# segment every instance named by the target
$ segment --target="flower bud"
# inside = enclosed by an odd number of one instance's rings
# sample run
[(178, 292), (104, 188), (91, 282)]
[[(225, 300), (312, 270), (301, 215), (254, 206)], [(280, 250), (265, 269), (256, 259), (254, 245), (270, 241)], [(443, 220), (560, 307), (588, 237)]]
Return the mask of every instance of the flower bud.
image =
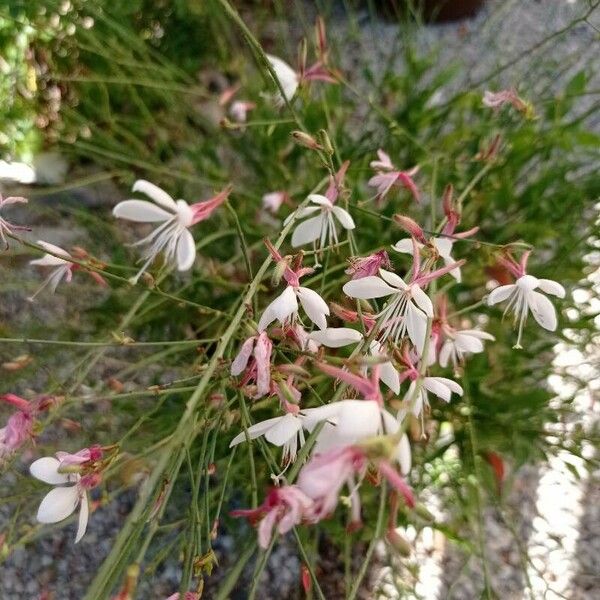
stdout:
[(294, 130), (291, 134), (297, 144), (304, 147), (314, 150), (321, 150), (322, 146), (318, 143), (314, 137), (304, 132), (298, 130)]
[(405, 537), (398, 533), (397, 529), (391, 528), (387, 532), (385, 537), (387, 542), (402, 556), (407, 557), (411, 555), (412, 551), (412, 546)]
[(426, 244), (427, 242), (423, 231), (416, 221), (411, 218), (404, 215), (396, 214), (392, 217), (396, 223), (422, 244)]
[(326, 130), (321, 128), (318, 132), (318, 137), (325, 152), (330, 155), (334, 155), (334, 149), (330, 139)]

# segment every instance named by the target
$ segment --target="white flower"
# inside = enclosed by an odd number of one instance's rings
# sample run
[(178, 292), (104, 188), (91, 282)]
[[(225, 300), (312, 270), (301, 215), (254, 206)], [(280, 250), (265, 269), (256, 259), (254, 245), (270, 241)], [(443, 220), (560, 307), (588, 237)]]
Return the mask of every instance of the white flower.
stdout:
[(516, 280), (515, 284), (499, 286), (492, 291), (488, 297), (488, 304), (492, 305), (510, 299), (504, 313), (505, 315), (510, 309), (514, 314), (514, 322), (518, 327), (518, 336), (515, 348), (521, 348), (521, 339), (523, 327), (530, 309), (538, 324), (549, 331), (555, 331), (557, 326), (557, 318), (555, 309), (549, 299), (539, 292), (534, 290), (539, 289), (545, 293), (554, 295), (560, 298), (565, 298), (565, 290), (563, 286), (553, 280), (545, 279), (538, 279), (533, 276), (525, 274)]
[(56, 458), (52, 457), (42, 457), (30, 465), (30, 474), (43, 482), (56, 486), (43, 499), (38, 509), (37, 520), (41, 523), (57, 523), (67, 518), (80, 506), (78, 526), (75, 543), (79, 542), (85, 533), (87, 526), (89, 514), (89, 504), (86, 490), (81, 484), (81, 476), (76, 473), (62, 473), (58, 471), (62, 463)]
[(267, 210), (274, 214), (276, 214), (282, 204), (287, 200), (288, 196), (287, 192), (279, 191), (275, 191), (263, 195), (262, 199), (262, 203), (263, 209)]
[(363, 439), (385, 433), (394, 433), (398, 428), (398, 422), (385, 408), (381, 407), (377, 401), (371, 400), (365, 400), (347, 399), (318, 407), (301, 410), (304, 417), (304, 425), (307, 430), (312, 431), (320, 421), (326, 421), (315, 443), (314, 453), (320, 453), (335, 448), (353, 444)]
[(281, 295), (279, 296), (269, 304), (262, 315), (258, 325), (258, 331), (264, 331), (273, 321), (278, 320), (282, 325), (296, 320), (298, 311), (298, 299), (309, 319), (320, 329), (325, 329), (327, 326), (326, 317), (330, 314), (328, 305), (319, 294), (308, 288), (301, 286), (296, 286), (288, 285)]
[[(295, 460), (298, 448), (302, 446), (305, 442), (304, 432), (302, 428), (303, 422), (303, 416), (289, 413), (279, 417), (271, 418), (251, 426), (247, 429), (248, 439), (254, 439), (263, 435), (268, 442), (279, 447), (283, 447), (283, 454), (282, 459), (283, 463), (292, 462)], [(230, 444), (230, 448), (246, 440), (246, 433), (244, 430), (234, 438)]]
[[(442, 259), (445, 265), (448, 266), (456, 262), (451, 255), (453, 245), (455, 240), (444, 237), (434, 237), (429, 240), (435, 247), (439, 255)], [(413, 241), (409, 238), (404, 238), (391, 247), (398, 252), (413, 255)], [(461, 272), (460, 267), (456, 267), (449, 272), (456, 280), (459, 284), (461, 281)], [(415, 242), (419, 250), (424, 246), (421, 242)]]
[(444, 368), (448, 365), (450, 360), (455, 368), (463, 359), (464, 354), (469, 353), (478, 353), (483, 352), (484, 348), (482, 340), (495, 340), (494, 336), (486, 332), (478, 330), (444, 330), (446, 337), (439, 354), (439, 365)]
[[(461, 386), (452, 380), (444, 377), (424, 377), (420, 380), (418, 379), (412, 381), (404, 397), (404, 402), (406, 403), (411, 401), (418, 382), (420, 381), (418, 392), (413, 404), (412, 409), (412, 413), (417, 417), (422, 411), (424, 406), (429, 406), (428, 395), (428, 391), (432, 393), (444, 401), (449, 402), (453, 392), (461, 396), (463, 395), (463, 390)], [(406, 409), (401, 409), (397, 418), (401, 421), (406, 413)], [(405, 408), (411, 408), (409, 405)]]
[[(299, 76), (293, 68), (280, 58), (268, 54), (266, 55), (281, 86), (286, 100), (291, 101), (297, 90), (299, 83)], [(276, 97), (278, 106), (284, 104), (284, 100), (279, 92)]]
[(131, 281), (135, 283), (159, 253), (163, 252), (168, 263), (176, 266), (179, 271), (187, 271), (192, 267), (196, 256), (195, 241), (189, 229), (192, 225), (208, 218), (216, 208), (226, 200), (231, 188), (227, 188), (209, 200), (189, 205), (182, 198), (176, 201), (167, 193), (156, 185), (144, 180), (137, 180), (132, 191), (146, 194), (153, 202), (133, 199), (120, 202), (113, 208), (113, 216), (140, 223), (162, 223), (153, 232), (133, 245), (148, 245), (141, 258), (145, 261), (139, 272)]
[(427, 317), (433, 318), (433, 307), (431, 301), (425, 292), (416, 284), (407, 285), (399, 276), (393, 273), (380, 268), (380, 276), (369, 276), (347, 282), (343, 287), (343, 291), (350, 297), (361, 299), (373, 299), (387, 296), (391, 297), (384, 308), (377, 316), (381, 320), (383, 332), (382, 341), (390, 339), (397, 343), (406, 333), (420, 354), (424, 346), (426, 331)]
[[(50, 243), (38, 240), (37, 244), (53, 254), (46, 254), (40, 259), (31, 260), (29, 264), (46, 267), (55, 267), (50, 273), (42, 285), (29, 299), (31, 302), (47, 285), (50, 289), (51, 293), (55, 293), (58, 284), (64, 279), (67, 284), (72, 280), (72, 272), (75, 264), (69, 261), (71, 255), (63, 249)], [(66, 258), (59, 258), (63, 256)]]
[(193, 237), (188, 228), (193, 224), (193, 213), (189, 205), (183, 200), (175, 200), (163, 190), (148, 181), (138, 180), (133, 187), (133, 192), (142, 192), (152, 199), (154, 203), (146, 201), (132, 199), (121, 202), (114, 207), (113, 213), (115, 217), (141, 223), (162, 223), (150, 234), (133, 245), (149, 245), (143, 254), (144, 264), (134, 279), (135, 282), (152, 262), (160, 252), (164, 252), (168, 262), (176, 265), (179, 271), (185, 271), (191, 268), (195, 259), (196, 251)]
[(334, 218), (341, 224), (344, 229), (351, 230), (355, 228), (355, 224), (351, 216), (347, 211), (331, 202), (327, 197), (317, 194), (310, 194), (307, 199), (316, 206), (307, 206), (293, 213), (284, 221), (284, 226), (293, 218), (300, 219), (318, 213), (298, 224), (293, 233), (291, 241), (293, 247), (298, 247), (313, 242), (317, 242), (316, 246), (320, 249), (326, 246), (328, 242), (338, 244), (337, 228)]

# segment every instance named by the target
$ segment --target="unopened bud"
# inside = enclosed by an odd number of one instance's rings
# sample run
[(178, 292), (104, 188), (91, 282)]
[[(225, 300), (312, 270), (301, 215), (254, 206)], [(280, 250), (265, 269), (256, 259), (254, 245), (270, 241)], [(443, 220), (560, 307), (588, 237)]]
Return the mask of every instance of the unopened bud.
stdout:
[(318, 132), (318, 138), (325, 152), (330, 155), (334, 155), (334, 149), (328, 134), (326, 130), (320, 129)]
[(291, 134), (297, 144), (304, 147), (314, 150), (321, 150), (322, 146), (318, 143), (314, 137), (304, 132), (298, 130), (294, 130)]
[(296, 364), (282, 364), (277, 366), (277, 370), (282, 373), (286, 375), (295, 375), (307, 378), (311, 376), (308, 371), (302, 367)]
[(398, 533), (396, 529), (392, 528), (387, 531), (386, 536), (386, 540), (401, 556), (407, 557), (411, 555), (412, 551), (412, 546), (405, 537)]
[(435, 522), (435, 516), (426, 508), (424, 504), (420, 503), (417, 503), (414, 508), (414, 512), (420, 517), (425, 520), (429, 522)]
[(427, 243), (424, 233), (422, 229), (418, 224), (418, 223), (411, 218), (405, 215), (395, 214), (393, 217), (394, 221), (414, 238), (423, 244)]
[(306, 67), (307, 59), (307, 55), (308, 51), (307, 42), (305, 38), (303, 38), (300, 43), (298, 49), (298, 64), (299, 68), (300, 78), (304, 75)]
[(446, 216), (449, 216), (453, 210), (453, 188), (452, 184), (448, 184), (445, 189), (443, 195), (443, 209)]
[(271, 282), (271, 287), (277, 287), (282, 279), (285, 272), (288, 267), (288, 262), (284, 259), (276, 262), (272, 273)]

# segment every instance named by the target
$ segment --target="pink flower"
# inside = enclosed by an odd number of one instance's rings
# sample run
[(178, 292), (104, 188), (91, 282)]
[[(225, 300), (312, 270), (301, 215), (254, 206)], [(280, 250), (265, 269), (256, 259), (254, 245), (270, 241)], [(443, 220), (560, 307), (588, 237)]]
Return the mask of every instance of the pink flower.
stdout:
[(377, 194), (378, 200), (383, 200), (393, 187), (404, 187), (411, 193), (416, 202), (420, 202), (420, 192), (412, 177), (420, 170), (418, 166), (406, 171), (397, 170), (391, 161), (390, 157), (380, 148), (377, 152), (379, 160), (371, 161), (370, 166), (378, 172), (369, 180), (368, 185), (377, 188)]
[(252, 102), (248, 101), (236, 100), (231, 105), (229, 109), (229, 113), (234, 120), (239, 123), (245, 123), (247, 119), (247, 113), (252, 110), (256, 108), (256, 104)]
[(530, 104), (519, 97), (514, 89), (509, 89), (497, 92), (485, 91), (482, 102), (483, 102), (484, 106), (498, 110), (505, 105), (508, 104), (512, 106), (518, 111), (527, 114), (533, 111)]
[(275, 191), (263, 195), (262, 199), (262, 203), (263, 209), (267, 210), (274, 214), (277, 213), (282, 204), (289, 202), (289, 196), (287, 192), (281, 191)]
[(18, 410), (8, 418), (5, 428), (0, 429), (0, 460), (16, 451), (21, 445), (29, 439), (33, 439), (33, 431), (36, 415), (48, 406), (45, 399), (41, 399), (37, 401), (31, 402), (11, 393), (0, 396), (0, 400), (9, 403)]
[(274, 488), (270, 491), (262, 505), (255, 509), (235, 510), (230, 513), (234, 517), (246, 517), (252, 522), (259, 522), (258, 529), (259, 546), (264, 549), (268, 548), (275, 526), (280, 534), (284, 534), (303, 521), (312, 518), (313, 501), (298, 486), (290, 485), (279, 488)]
[[(6, 250), (9, 246), (5, 235), (10, 235), (17, 231), (30, 231), (29, 227), (15, 225), (6, 220), (0, 215), (0, 238), (5, 246)], [(0, 210), (5, 206), (18, 203), (28, 203), (27, 199), (23, 197), (11, 197), (3, 198), (0, 193)]]
[(231, 365), (231, 374), (236, 377), (246, 370), (242, 383), (243, 386), (250, 381), (255, 381), (257, 386), (255, 398), (259, 398), (265, 395), (269, 394), (271, 386), (271, 364), (270, 364), (272, 348), (272, 343), (266, 332), (262, 331), (257, 335), (250, 337), (243, 343), (241, 348)]
[(83, 268), (99, 285), (104, 286), (108, 285), (102, 276), (96, 272), (86, 269), (79, 264), (70, 261), (73, 257), (66, 251), (59, 247), (44, 241), (38, 240), (36, 243), (48, 252), (40, 259), (31, 260), (29, 264), (44, 267), (54, 267), (41, 286), (28, 300), (33, 301), (41, 291), (48, 287), (54, 294), (59, 284), (64, 279), (65, 283), (70, 283), (74, 272)]
[(378, 274), (380, 268), (384, 267), (389, 270), (392, 266), (388, 255), (385, 250), (381, 250), (365, 257), (353, 257), (349, 259), (350, 267), (345, 272), (346, 274), (351, 275), (351, 279), (357, 279)]
[[(360, 478), (364, 477), (369, 460), (365, 450), (359, 446), (345, 446), (313, 457), (303, 468), (300, 472), (297, 485), (314, 503), (312, 511), (312, 521), (316, 522), (330, 515), (336, 509), (341, 489), (345, 484), (349, 487), (353, 521), (360, 522), (360, 501), (356, 489), (355, 474)], [(402, 477), (391, 465), (387, 459), (381, 458), (372, 458), (373, 462), (379, 471), (388, 481), (404, 498), (409, 507), (414, 507), (414, 498), (411, 490)]]

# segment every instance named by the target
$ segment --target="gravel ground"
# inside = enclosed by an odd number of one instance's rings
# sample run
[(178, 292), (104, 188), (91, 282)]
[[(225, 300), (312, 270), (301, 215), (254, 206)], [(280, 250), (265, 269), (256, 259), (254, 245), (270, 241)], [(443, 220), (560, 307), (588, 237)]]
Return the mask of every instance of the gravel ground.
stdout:
[[(424, 49), (440, 43), (444, 48), (439, 68), (458, 57), (466, 64), (465, 78), (448, 91), (448, 95), (467, 87), (483, 87), (482, 80), (494, 68), (504, 65), (553, 31), (558, 31), (582, 12), (585, 3), (560, 1), (501, 2), (496, 0), (473, 21), (426, 28), (419, 33), (418, 42)], [(134, 500), (134, 493), (129, 493), (93, 514), (87, 536), (77, 547), (73, 546), (74, 525), (58, 528), (52, 535), (37, 539), (26, 549), (16, 549), (2, 567), (0, 598), (10, 600), (41, 598), (43, 592), (48, 591), (52, 600), (78, 600), (110, 546)], [(533, 55), (500, 73), (495, 83), (499, 86), (518, 85), (528, 98), (545, 97), (585, 65), (597, 68), (597, 45), (591, 43), (597, 34), (590, 25), (582, 22), (566, 34), (554, 40), (551, 54), (547, 46), (540, 48), (546, 60), (540, 61)], [(578, 600), (600, 598), (600, 479), (592, 475), (585, 483), (582, 492), (584, 503), (578, 525), (579, 535), (570, 568), (574, 574), (564, 598)], [(479, 597), (484, 583), (480, 564), (475, 558), (465, 566), (466, 557), (455, 548), (432, 536), (416, 556), (423, 565), (429, 561), (439, 577), (439, 582), (421, 581), (422, 597), (474, 600)], [(522, 554), (505, 522), (495, 508), (485, 512), (486, 551), (489, 560), (491, 585), (500, 598), (510, 600), (528, 597)], [(536, 491), (541, 474), (529, 467), (518, 472), (504, 512), (526, 547), (538, 512)], [(289, 541), (278, 546), (265, 573), (260, 599), (299, 598), (298, 587), (300, 564), (293, 544)], [(393, 48), (398, 35), (398, 27), (382, 20), (372, 23), (366, 13), (358, 20), (363, 24), (356, 47), (345, 57), (349, 68), (359, 60), (380, 61), (382, 49)], [(22, 298), (9, 294), (0, 306), (0, 318), (18, 324), (32, 319), (41, 324), (47, 319), (71, 317), (77, 313), (76, 294), (67, 300), (58, 298), (29, 314), (8, 311), (7, 305), (18, 305)], [(174, 559), (142, 585), (139, 597), (160, 600), (177, 589), (180, 571)], [(328, 554), (321, 567), (327, 598), (341, 598), (339, 563), (334, 553)], [(83, 232), (57, 224), (52, 231), (45, 231), (41, 236), (68, 245), (82, 240)], [(219, 572), (226, 571), (232, 548), (231, 538), (223, 534), (216, 549), (222, 566)], [(93, 188), (81, 192), (80, 198), (91, 206), (105, 196)], [(343, 37), (350, 26), (341, 14), (332, 29), (332, 36)], [(0, 532), (7, 524), (8, 515), (0, 508)], [(9, 476), (3, 480), (3, 489), (9, 489), (14, 480)], [(32, 458), (28, 453), (22, 457), (21, 471)], [(241, 600), (246, 596), (242, 587), (233, 597)], [(595, 15), (591, 22), (600, 27), (600, 15)], [(598, 119), (591, 118), (590, 126), (598, 127)], [(39, 374), (39, 384), (47, 379), (46, 374)], [(550, 599), (561, 597), (550, 592), (545, 597)], [(547, 573), (550, 585), (555, 574)], [(598, 74), (592, 73), (593, 81), (598, 82)], [(379, 579), (379, 573), (373, 572), (373, 580)], [(210, 597), (211, 584), (205, 597)]]

